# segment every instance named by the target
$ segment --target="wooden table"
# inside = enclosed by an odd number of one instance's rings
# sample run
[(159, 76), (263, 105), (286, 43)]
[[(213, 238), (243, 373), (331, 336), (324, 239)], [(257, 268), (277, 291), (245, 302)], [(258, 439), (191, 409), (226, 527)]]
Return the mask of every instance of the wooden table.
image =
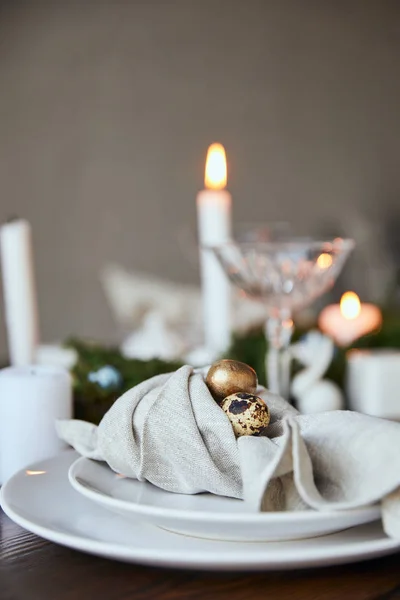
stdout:
[(216, 573), (159, 569), (119, 563), (91, 556), (55, 545), (27, 532), (9, 520), (0, 509), (0, 600), (151, 600), (155, 599), (166, 600), (182, 599), (195, 600), (251, 600), (255, 599), (284, 600), (379, 600), (400, 599), (400, 554), (377, 560), (345, 566), (302, 571), (263, 573)]

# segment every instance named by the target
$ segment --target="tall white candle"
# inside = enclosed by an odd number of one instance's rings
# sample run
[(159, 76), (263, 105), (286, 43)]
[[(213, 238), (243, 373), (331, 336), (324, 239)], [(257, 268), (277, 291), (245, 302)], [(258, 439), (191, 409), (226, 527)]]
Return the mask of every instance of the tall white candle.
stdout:
[(231, 195), (225, 188), (227, 180), (225, 149), (219, 144), (214, 144), (209, 147), (206, 164), (205, 179), (205, 189), (197, 194), (198, 233), (200, 249), (204, 335), (205, 345), (210, 354), (216, 356), (227, 349), (230, 343), (231, 321), (230, 313), (231, 295), (230, 284), (215, 256), (209, 251), (203, 249), (200, 247), (219, 245), (229, 241), (231, 237)]
[(11, 365), (20, 366), (31, 364), (34, 360), (35, 352), (38, 341), (38, 322), (37, 305), (30, 226), (26, 220), (16, 220), (5, 224), (0, 229), (0, 248), (6, 325), (8, 341), (9, 355)]
[(56, 419), (68, 419), (72, 417), (72, 396), (71, 377), (68, 371), (59, 367), (34, 366), (10, 367), (0, 371), (0, 484), (4, 482), (20, 469), (56, 454), (65, 448), (65, 443), (60, 440), (56, 434), (55, 423)]

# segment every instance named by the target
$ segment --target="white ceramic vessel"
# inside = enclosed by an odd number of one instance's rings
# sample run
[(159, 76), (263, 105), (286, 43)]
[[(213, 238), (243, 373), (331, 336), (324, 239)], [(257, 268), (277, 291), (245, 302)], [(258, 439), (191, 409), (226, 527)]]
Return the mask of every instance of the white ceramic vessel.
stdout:
[(275, 541), (300, 539), (324, 535), (378, 519), (380, 515), (380, 507), (366, 507), (354, 510), (330, 512), (307, 511), (263, 513), (251, 512), (243, 501), (206, 493), (194, 495), (177, 494), (164, 491), (148, 483), (122, 477), (111, 470), (106, 464), (80, 457), (69, 469), (69, 480), (73, 487), (84, 496), (102, 506), (131, 520), (141, 520), (174, 532), (209, 539), (231, 541)]
[(201, 539), (170, 533), (141, 521), (128, 520), (98, 506), (72, 489), (68, 482), (68, 469), (77, 456), (75, 452), (66, 452), (59, 457), (38, 463), (12, 477), (0, 491), (1, 505), (8, 516), (24, 528), (46, 539), (71, 548), (112, 559), (156, 566), (221, 570), (267, 570), (305, 568), (353, 562), (390, 554), (400, 550), (400, 541), (389, 539), (383, 532), (379, 521), (353, 528), (334, 534), (314, 539), (286, 542), (235, 543)]
[(46, 539), (74, 549), (113, 559), (156, 566), (221, 570), (264, 570), (305, 568), (353, 562), (390, 554), (400, 550), (400, 541), (389, 539), (383, 532), (379, 521), (346, 530), (329, 536), (290, 542), (235, 543), (200, 539), (167, 532), (144, 522), (125, 519), (98, 506), (72, 489), (68, 482), (68, 469), (78, 455), (71, 451), (52, 459), (35, 464), (26, 471), (21, 471), (9, 480), (0, 491), (0, 500), (3, 509), (10, 518), (26, 529)]

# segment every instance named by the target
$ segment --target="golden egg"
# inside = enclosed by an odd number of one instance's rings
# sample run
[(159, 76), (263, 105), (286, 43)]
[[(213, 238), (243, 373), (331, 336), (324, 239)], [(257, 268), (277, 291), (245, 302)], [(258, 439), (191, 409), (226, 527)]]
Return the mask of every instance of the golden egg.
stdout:
[(270, 422), (270, 412), (265, 402), (260, 398), (252, 394), (240, 392), (230, 395), (221, 402), (221, 407), (229, 419), (236, 437), (255, 435), (260, 435)]
[(236, 392), (243, 392), (253, 394), (256, 392), (258, 383), (257, 379), (257, 375), (254, 369), (248, 365), (238, 361), (227, 359), (216, 361), (209, 369), (206, 379), (206, 383), (212, 395), (216, 401), (220, 402), (228, 396)]

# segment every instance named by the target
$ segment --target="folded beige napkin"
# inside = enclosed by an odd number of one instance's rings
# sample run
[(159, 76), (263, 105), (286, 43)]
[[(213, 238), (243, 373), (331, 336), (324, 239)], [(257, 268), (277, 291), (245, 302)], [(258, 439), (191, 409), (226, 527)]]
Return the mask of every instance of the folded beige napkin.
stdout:
[(310, 507), (319, 510), (335, 510), (355, 508), (381, 501), (384, 527), (389, 536), (400, 537), (400, 424), (348, 411), (336, 411), (302, 416), (284, 400), (262, 388), (257, 392), (269, 405), (272, 421), (263, 437), (243, 437), (236, 439), (227, 416), (212, 398), (201, 373), (187, 365), (173, 373), (159, 375), (131, 389), (118, 399), (104, 417), (98, 427), (82, 421), (58, 421), (57, 428), (59, 436), (73, 446), (81, 455), (106, 462), (114, 471), (139, 480), (146, 480), (167, 491), (189, 494), (207, 492), (244, 499), (254, 511), (304, 510)]

